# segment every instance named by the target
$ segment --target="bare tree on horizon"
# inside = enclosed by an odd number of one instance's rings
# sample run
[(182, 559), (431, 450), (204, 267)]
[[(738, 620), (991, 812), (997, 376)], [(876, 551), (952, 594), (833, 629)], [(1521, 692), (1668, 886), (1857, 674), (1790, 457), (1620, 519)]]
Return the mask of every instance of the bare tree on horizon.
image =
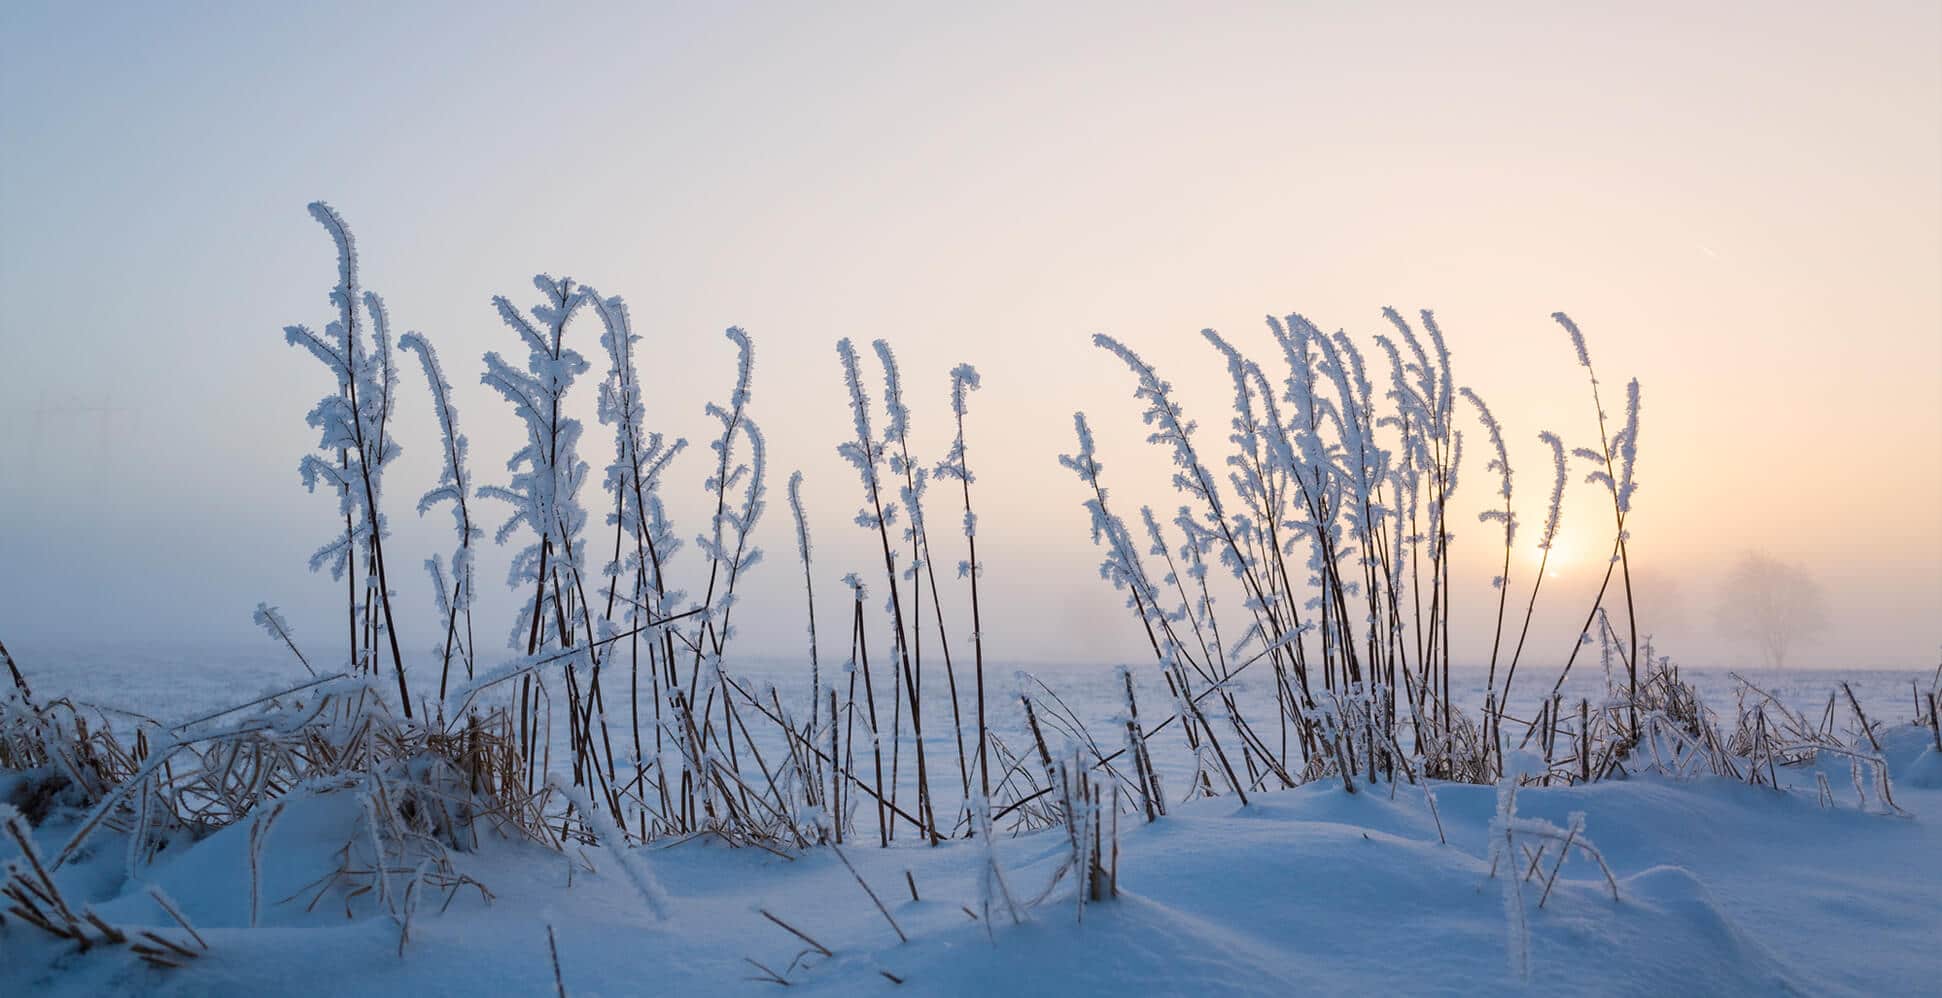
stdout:
[(1785, 668), (1789, 652), (1800, 643), (1814, 638), (1827, 624), (1825, 591), (1800, 563), (1784, 561), (1764, 551), (1746, 551), (1737, 558), (1721, 583), (1717, 606), (1717, 625), (1722, 632), (1757, 645), (1764, 665), (1769, 668)]

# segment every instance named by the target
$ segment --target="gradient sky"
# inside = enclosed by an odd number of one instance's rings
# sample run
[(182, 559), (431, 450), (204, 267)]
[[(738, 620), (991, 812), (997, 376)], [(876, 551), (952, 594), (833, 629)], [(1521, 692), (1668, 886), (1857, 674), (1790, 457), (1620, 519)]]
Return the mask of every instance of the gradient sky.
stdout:
[[(1933, 665), (1942, 636), (1942, 20), (1936, 4), (1318, 5), (817, 5), (523, 10), (484, 5), (5, 5), (0, 18), (0, 640), (249, 641), (255, 602), (279, 602), (317, 646), (336, 633), (334, 585), (303, 562), (332, 532), (333, 499), (303, 493), (294, 469), (313, 438), (303, 414), (331, 385), (320, 366), (282, 343), (282, 325), (328, 321), (332, 249), (303, 206), (325, 197), (357, 230), (367, 286), (386, 294), (397, 327), (424, 331), (442, 350), (482, 482), (500, 480), (519, 428), (476, 379), (479, 353), (518, 346), (488, 308), (493, 293), (531, 303), (530, 274), (548, 269), (627, 297), (644, 344), (650, 423), (698, 445), (667, 483), (684, 535), (700, 530), (706, 400), (725, 397), (734, 356), (720, 329), (739, 323), (757, 339), (754, 413), (770, 434), (774, 500), (741, 620), (748, 654), (787, 655), (802, 646), (802, 607), (781, 483), (798, 466), (807, 474), (826, 629), (841, 630), (840, 575), (870, 567), (855, 481), (833, 453), (849, 426), (833, 341), (887, 337), (900, 349), (920, 447), (935, 458), (948, 438), (947, 369), (970, 360), (986, 377), (971, 405), (990, 649), (1009, 660), (1089, 662), (1135, 658), (1141, 648), (1117, 596), (1097, 579), (1078, 484), (1054, 460), (1071, 449), (1070, 412), (1089, 411), (1116, 496), (1173, 508), (1163, 459), (1144, 446), (1129, 377), (1087, 339), (1106, 330), (1140, 348), (1180, 389), (1210, 451), (1223, 444), (1229, 395), (1222, 364), (1193, 334), (1212, 325), (1269, 357), (1262, 315), (1295, 311), (1363, 337), (1383, 329), (1380, 307), (1435, 308), (1452, 341), (1458, 381), (1482, 392), (1508, 427), (1524, 520), (1535, 529), (1549, 477), (1538, 429), (1590, 444), (1594, 414), (1554, 309), (1579, 319), (1608, 385), (1639, 376), (1646, 395), (1633, 549), (1646, 629), (1677, 659), (1704, 665), (1748, 657), (1712, 626), (1717, 584), (1735, 554), (1755, 547), (1807, 565), (1830, 594), (1832, 625), (1801, 662), (1902, 667)], [(436, 475), (436, 441), (422, 382), (408, 365), (388, 502), (403, 566), (449, 547), (449, 518), (409, 509)], [(1610, 540), (1589, 489), (1576, 486), (1538, 639), (1567, 648)], [(1492, 530), (1464, 515), (1458, 541), (1467, 602), (1490, 601)], [(587, 459), (607, 461), (589, 395), (603, 364), (588, 320)], [(1488, 619), (1459, 604), (1458, 651), (1485, 654)], [(503, 551), (486, 559), (489, 620), (504, 619)], [(393, 585), (427, 619), (430, 584), (408, 570)], [(1487, 497), (1477, 434), (1465, 491)], [(933, 538), (954, 564), (956, 537)]]

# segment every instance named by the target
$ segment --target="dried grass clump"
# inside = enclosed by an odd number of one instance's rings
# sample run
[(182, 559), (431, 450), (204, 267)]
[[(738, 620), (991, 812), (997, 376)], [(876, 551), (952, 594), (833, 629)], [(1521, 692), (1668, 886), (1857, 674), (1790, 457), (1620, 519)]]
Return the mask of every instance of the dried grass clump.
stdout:
[(307, 793), (358, 792), (375, 797), (390, 820), (464, 850), (477, 840), (474, 822), (487, 817), (537, 840), (548, 841), (537, 803), (503, 778), (510, 768), (503, 718), (488, 715), (454, 737), (396, 718), (369, 680), (335, 675), (171, 727), (142, 717), (129, 746), (107, 725), (90, 729), (76, 711), (73, 730), (43, 722), (37, 730), (55, 733), (40, 750), (56, 758), (78, 758), (93, 765), (74, 769), (107, 775), (106, 781), (88, 784), (89, 810), (54, 860), (56, 868), (73, 856), (103, 827), (132, 836), (131, 855), (141, 862), (179, 831), (197, 839), (251, 817), (262, 806), (300, 789)]
[(21, 774), (13, 802), (32, 824), (38, 824), (55, 806), (87, 807), (117, 786), (136, 766), (129, 749), (125, 749), (105, 722), (90, 725), (84, 711), (65, 697), (37, 706), (22, 693), (0, 697), (0, 770)]
[[(1781, 768), (1805, 767), (1827, 759), (1847, 761), (1858, 807), (1868, 808), (1870, 796), (1888, 813), (1902, 813), (1893, 796), (1892, 780), (1874, 728), (1845, 683), (1831, 694), (1818, 723), (1736, 673), (1735, 712), (1729, 727), (1700, 698), (1692, 686), (1678, 678), (1677, 669), (1664, 659), (1650, 666), (1636, 705), (1643, 731), (1634, 751), (1634, 766), (1683, 779), (1707, 774), (1782, 790)], [(1846, 739), (1836, 732), (1837, 703), (1848, 708), (1853, 724)], [(1824, 773), (1815, 772), (1819, 800), (1829, 807), (1835, 802)]]
[[(1391, 308), (1384, 312), (1396, 335), (1373, 338), (1387, 364), (1386, 392), (1358, 342), (1343, 332), (1327, 333), (1299, 314), (1267, 320), (1279, 358), (1259, 363), (1212, 329), (1202, 335), (1227, 366), (1234, 388), (1224, 475), (1218, 473), (1172, 385), (1130, 347), (1102, 333), (1093, 340), (1132, 373), (1150, 443), (1168, 452), (1182, 503), (1169, 523), (1141, 506), (1142, 543), (1109, 503), (1091, 427), (1084, 413), (1074, 414), (1079, 449), (1060, 461), (1079, 476), (1103, 578), (1123, 593), (1175, 702), (1175, 717), (1199, 767), (1190, 792), (1213, 795), (1331, 778), (1353, 793), (1358, 784), (1404, 776), (1489, 784), (1504, 775), (1505, 721), (1536, 727), (1505, 715), (1544, 573), (1534, 579), (1516, 642), (1505, 642), (1515, 519), (1511, 462), (1501, 426), (1478, 393), (1455, 382), (1450, 349), (1432, 312), (1422, 311), (1420, 329)], [(1568, 317), (1557, 314), (1591, 380), (1598, 445), (1571, 451), (1590, 468), (1586, 483), (1603, 488), (1614, 509), (1613, 564), (1558, 678), (1561, 685), (1596, 622), (1610, 632), (1604, 600), (1616, 573), (1623, 581), (1626, 639), (1616, 642), (1625, 678), (1621, 728), (1600, 731), (1587, 706), (1577, 731), (1580, 780), (1606, 776), (1640, 732), (1634, 704), (1641, 699), (1625, 522), (1634, 494), (1640, 395), (1636, 380), (1627, 386), (1625, 420), (1609, 422), (1582, 335)], [(1485, 470), (1496, 491), (1480, 520), (1502, 527), (1503, 574), (1492, 580), (1496, 618), (1485, 701), (1477, 711), (1454, 702), (1451, 690), (1452, 607), (1461, 588), (1452, 577), (1452, 518), (1464, 451), (1458, 397), (1468, 402), (1491, 447)], [(1264, 663), (1277, 698), (1273, 717), (1245, 717), (1232, 696), (1235, 677)], [(1555, 456), (1556, 477), (1540, 545), (1549, 555), (1570, 471), (1559, 436), (1539, 434)], [(1556, 717), (1545, 742), (1555, 750)]]
[[(502, 710), (474, 716), (452, 733), (397, 719), (377, 691), (375, 678), (332, 676), (173, 726), (128, 714), (132, 736), (64, 699), (32, 708), (23, 695), (0, 700), (0, 743), (6, 768), (30, 775), (19, 795), (39, 812), (9, 817), (10, 830), (35, 874), (11, 881), (23, 918), (83, 945), (122, 940), (90, 918), (74, 919), (53, 886), (52, 873), (94, 847), (104, 831), (125, 836), (129, 870), (151, 863), (158, 853), (239, 823), (249, 823), (252, 924), (260, 908), (261, 858), (271, 827), (293, 798), (351, 795), (360, 815), (333, 871), (316, 883), (311, 906), (338, 888), (348, 913), (364, 897), (399, 921), (402, 946), (414, 913), (425, 897), (442, 895), (446, 905), (463, 886), (490, 897), (484, 885), (452, 868), (450, 852), (476, 849), (482, 830), (557, 847), (561, 838), (546, 822), (547, 797), (524, 792), (508, 714)], [(50, 859), (42, 861), (25, 826), (45, 820), (56, 806), (77, 814), (75, 828)]]
[(174, 938), (152, 929), (127, 929), (104, 921), (87, 904), (75, 909), (58, 886), (20, 814), (7, 805), (0, 805), (0, 829), (20, 852), (20, 859), (6, 864), (4, 882), (0, 882), (0, 898), (6, 902), (6, 914), (57, 938), (73, 942), (82, 953), (98, 946), (124, 946), (154, 967), (175, 968), (209, 950), (207, 943), (160, 888), (150, 887), (150, 896), (183, 931), (187, 938)]

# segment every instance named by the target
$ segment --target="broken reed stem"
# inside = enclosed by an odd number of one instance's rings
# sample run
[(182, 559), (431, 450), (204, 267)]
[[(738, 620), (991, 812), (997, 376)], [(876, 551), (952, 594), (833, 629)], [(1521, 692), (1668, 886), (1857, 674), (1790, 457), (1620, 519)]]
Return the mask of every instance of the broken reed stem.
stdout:
[(207, 942), (181, 912), (176, 904), (162, 890), (159, 886), (151, 885), (148, 892), (157, 905), (188, 933), (203, 950), (207, 951), (209, 947)]
[(1570, 849), (1580, 829), (1578, 823), (1574, 821), (1567, 830), (1567, 835), (1561, 847), (1556, 861), (1553, 865), (1547, 879), (1537, 907), (1543, 908), (1554, 886), (1562, 866), (1568, 857)]
[[(839, 846), (831, 844), (831, 849), (870, 899), (889, 924), (901, 942), (908, 942), (908, 938), (875, 891), (870, 887)], [(913, 900), (915, 899), (914, 883), (912, 888)]]
[(556, 993), (559, 998), (567, 998), (567, 992), (564, 986), (562, 971), (553, 924), (547, 923), (547, 937), (550, 958), (556, 986)]
[(1113, 785), (1112, 833), (1112, 846), (1110, 876), (1111, 896), (1115, 897), (1119, 896), (1118, 881), (1119, 839), (1118, 830), (1118, 816), (1120, 808), (1120, 787), (1116, 781)]
[(864, 616), (861, 590), (858, 588), (854, 602), (853, 623), (853, 650), (862, 667), (863, 684), (865, 688), (872, 756), (874, 761), (876, 788), (874, 796), (877, 803), (878, 828), (881, 847), (888, 847), (890, 836), (890, 822), (885, 806), (895, 806), (884, 797), (883, 780), (883, 764), (875, 700), (867, 650), (867, 633), (864, 627)]
[(32, 709), (32, 698), (30, 689), (14, 658), (2, 643), (0, 643), (0, 660), (4, 660), (8, 668), (11, 679), (27, 706)]
[[(1134, 765), (1139, 790), (1142, 809), (1148, 822), (1156, 820), (1159, 813), (1164, 813), (1164, 801), (1160, 800), (1156, 810), (1156, 801), (1159, 797), (1155, 785), (1156, 775), (1152, 773), (1150, 760), (1147, 755), (1141, 731), (1136, 700), (1130, 670), (1122, 670), (1121, 675), (1126, 690), (1128, 709), (1127, 732), (1129, 740), (1128, 745), (1134, 755)], [(1117, 783), (1114, 791), (1117, 798)]]
[(1589, 783), (1591, 778), (1591, 737), (1588, 699), (1581, 699), (1579, 742), (1579, 759), (1581, 770), (1580, 776), (1581, 782)]
[(1844, 681), (1839, 685), (1849, 701), (1862, 732), (1878, 755), (1883, 751), (1849, 684)]
[(834, 953), (811, 937), (787, 923), (765, 909), (758, 908), (758, 913), (800, 940), (825, 957), (833, 957)]
[(742, 960), (754, 967), (765, 976), (744, 979), (765, 983), (771, 983), (786, 987), (792, 986), (792, 982), (764, 964), (746, 956)]
[[(828, 691), (830, 724), (830, 751), (829, 756), (831, 784), (830, 794), (832, 823), (835, 842), (840, 845), (843, 840), (843, 828), (846, 821), (846, 814), (842, 797), (841, 775), (843, 771), (838, 745), (840, 729), (837, 723), (837, 702), (835, 688), (832, 684)], [(812, 743), (809, 748), (814, 751)]]

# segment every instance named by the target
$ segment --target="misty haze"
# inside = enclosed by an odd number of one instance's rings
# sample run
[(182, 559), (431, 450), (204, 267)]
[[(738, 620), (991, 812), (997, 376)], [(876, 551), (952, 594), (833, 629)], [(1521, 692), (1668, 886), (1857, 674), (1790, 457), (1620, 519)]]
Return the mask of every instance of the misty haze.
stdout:
[(390, 8), (350, 2), (289, 9), (9, 6), (0, 21), (0, 781), (0, 994), (865, 993), (1904, 994), (1942, 983), (1942, 186), (1942, 14), (1920, 3), (1651, 5), (1623, 10), (1045, 7)]

